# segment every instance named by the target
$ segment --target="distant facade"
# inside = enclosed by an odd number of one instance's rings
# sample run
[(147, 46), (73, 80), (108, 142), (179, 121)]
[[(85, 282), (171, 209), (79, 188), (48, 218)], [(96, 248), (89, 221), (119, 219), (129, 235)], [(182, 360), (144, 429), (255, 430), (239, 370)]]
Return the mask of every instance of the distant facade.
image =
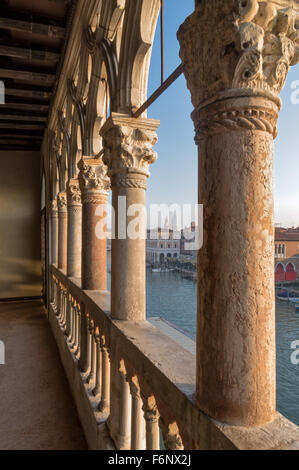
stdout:
[(146, 259), (148, 264), (162, 264), (166, 261), (171, 259), (175, 259), (179, 258), (180, 254), (180, 246), (181, 242), (180, 237), (180, 232), (176, 232), (172, 230), (159, 228), (156, 230), (148, 230), (147, 234), (146, 249)]
[(295, 256), (299, 256), (299, 227), (297, 228), (288, 229), (282, 228), (275, 228), (275, 259), (287, 259)]
[(276, 227), (275, 232), (275, 258), (276, 262), (275, 267), (275, 283), (296, 281), (299, 277), (299, 227), (290, 229)]

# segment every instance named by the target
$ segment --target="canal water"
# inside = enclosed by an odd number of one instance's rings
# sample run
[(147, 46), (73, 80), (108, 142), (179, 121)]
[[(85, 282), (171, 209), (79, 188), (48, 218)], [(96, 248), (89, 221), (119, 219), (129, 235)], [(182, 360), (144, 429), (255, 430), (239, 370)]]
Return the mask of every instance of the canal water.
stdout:
[[(155, 316), (162, 317), (184, 330), (195, 338), (196, 332), (196, 300), (197, 292), (196, 283), (187, 279), (183, 279), (179, 273), (152, 273), (151, 270), (147, 270), (147, 312), (148, 316)], [(295, 308), (287, 303), (277, 301), (276, 310), (277, 352), (277, 407), (280, 412), (289, 419), (299, 425), (299, 365), (293, 365), (291, 362), (291, 343), (296, 340), (299, 340), (299, 313), (295, 313)]]
[[(163, 273), (152, 273), (150, 269), (147, 270), (147, 317), (161, 317), (169, 321), (184, 331), (195, 339), (196, 333), (196, 305), (197, 290), (195, 281), (182, 278), (180, 274), (175, 272)], [(291, 343), (299, 339), (299, 313), (296, 313), (294, 308), (287, 303), (277, 301), (276, 308), (277, 355), (277, 408), (282, 414), (299, 426), (299, 365), (293, 365), (291, 362)], [(110, 287), (110, 274), (108, 277), (108, 284)]]

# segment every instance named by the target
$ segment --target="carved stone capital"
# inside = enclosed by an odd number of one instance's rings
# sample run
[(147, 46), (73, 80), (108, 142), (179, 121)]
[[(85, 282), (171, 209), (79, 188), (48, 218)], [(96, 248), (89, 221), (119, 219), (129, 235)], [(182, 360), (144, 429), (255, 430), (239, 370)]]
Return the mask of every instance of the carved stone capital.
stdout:
[(53, 201), (49, 201), (48, 205), (48, 209), (51, 216), (53, 217), (57, 217), (57, 213), (58, 209), (57, 200), (51, 200)]
[(76, 206), (74, 207), (81, 206), (82, 199), (81, 198), (81, 192), (79, 182), (80, 181), (76, 179), (72, 179), (68, 182), (67, 195), (67, 200), (68, 206)]
[(184, 71), (195, 108), (204, 106), (208, 102), (218, 100), (227, 96), (260, 96), (267, 97), (280, 105), (279, 94), (283, 88), (290, 66), (295, 65), (299, 60), (299, 5), (291, 0), (259, 1), (255, 0), (204, 0), (197, 4), (196, 10), (185, 22), (179, 30), (178, 37), (181, 47), (180, 55), (182, 60)]
[(78, 167), (80, 171), (79, 176), (79, 182), (83, 197), (83, 202), (86, 202), (86, 198), (95, 197), (98, 195), (102, 195), (107, 196), (110, 189), (110, 180), (107, 174), (107, 167), (103, 162), (102, 158), (84, 158), (79, 161)]
[(62, 192), (58, 194), (57, 199), (58, 211), (61, 212), (66, 212), (67, 210), (67, 196), (65, 192)]
[(157, 141), (157, 136), (156, 131), (159, 125), (159, 121), (147, 119), (134, 119), (124, 115), (112, 113), (112, 116), (106, 122), (101, 131), (103, 139), (104, 153), (103, 161), (108, 167), (108, 174), (112, 180), (112, 186), (146, 189), (146, 180), (150, 175), (149, 170), (149, 166), (157, 160), (157, 155), (153, 148)]

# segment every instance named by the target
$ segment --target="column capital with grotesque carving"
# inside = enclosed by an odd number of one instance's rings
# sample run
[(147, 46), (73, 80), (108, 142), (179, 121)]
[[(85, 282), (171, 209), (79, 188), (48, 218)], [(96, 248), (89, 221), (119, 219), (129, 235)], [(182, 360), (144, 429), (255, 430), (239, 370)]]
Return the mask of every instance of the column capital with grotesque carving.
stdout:
[(70, 179), (67, 185), (67, 199), (68, 207), (80, 207), (82, 202), (81, 193), (80, 187), (78, 179)]
[(80, 171), (79, 176), (79, 180), (80, 188), (82, 193), (83, 203), (92, 200), (89, 198), (97, 199), (95, 198), (103, 196), (107, 197), (110, 189), (110, 180), (107, 174), (107, 167), (103, 162), (102, 158), (87, 157), (83, 157), (78, 163), (78, 167)]
[(270, 99), (280, 108), (281, 104), (279, 95), (284, 85), (290, 66), (297, 64), (299, 60), (299, 3), (292, 0), (275, 0), (271, 1), (243, 0), (203, 0), (197, 6), (195, 11), (178, 30), (178, 37), (181, 47), (180, 54), (188, 87), (191, 93), (193, 105), (198, 109), (203, 107), (212, 102), (231, 97), (261, 97)]
[(48, 207), (49, 215), (52, 217), (57, 217), (58, 212), (58, 208), (57, 199), (53, 199), (55, 200), (50, 200), (48, 203)]
[(103, 159), (108, 168), (108, 174), (112, 180), (112, 185), (127, 188), (137, 188), (146, 189), (146, 180), (150, 175), (149, 170), (149, 166), (157, 160), (157, 155), (153, 148), (157, 141), (157, 136), (156, 131), (159, 126), (160, 122), (156, 120), (148, 119), (137, 119), (124, 115), (116, 113), (112, 113), (111, 117), (105, 123), (101, 131), (101, 135), (103, 139), (104, 153)]
[(67, 194), (64, 192), (59, 192), (57, 198), (58, 212), (60, 213), (67, 212)]

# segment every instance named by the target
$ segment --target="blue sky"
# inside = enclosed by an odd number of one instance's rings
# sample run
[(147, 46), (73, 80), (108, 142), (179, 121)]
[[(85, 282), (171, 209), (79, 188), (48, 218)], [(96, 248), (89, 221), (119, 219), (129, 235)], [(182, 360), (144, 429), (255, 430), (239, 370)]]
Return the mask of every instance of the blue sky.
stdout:
[[(151, 168), (151, 177), (149, 181), (147, 196), (147, 204), (184, 204), (197, 202), (197, 152), (194, 140), (194, 132), (193, 125), (190, 115), (193, 109), (184, 77), (182, 76), (148, 109), (148, 117), (160, 119), (161, 125), (158, 131), (159, 141), (155, 148), (158, 153), (158, 161)], [(294, 91), (291, 87), (292, 82), (299, 79), (299, 65), (290, 71), (286, 85), (282, 93), (283, 107), (279, 119), (279, 134), (275, 142), (275, 222), (290, 226), (299, 226), (299, 104), (291, 104), (291, 96)], [(176, 38), (176, 33), (180, 25), (184, 20), (194, 9), (194, 0), (165, 0), (165, 78), (180, 64), (178, 40)], [(149, 80), (149, 86), (148, 97), (160, 84), (160, 24), (158, 25), (153, 51)]]

